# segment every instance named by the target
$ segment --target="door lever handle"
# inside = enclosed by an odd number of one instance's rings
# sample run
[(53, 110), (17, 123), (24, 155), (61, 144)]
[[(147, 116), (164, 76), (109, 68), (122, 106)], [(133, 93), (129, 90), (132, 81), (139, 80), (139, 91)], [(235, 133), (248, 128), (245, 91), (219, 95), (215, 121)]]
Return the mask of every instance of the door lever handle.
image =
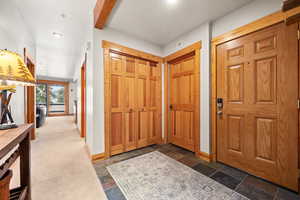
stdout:
[(217, 111), (217, 115), (221, 116), (223, 113), (223, 111)]

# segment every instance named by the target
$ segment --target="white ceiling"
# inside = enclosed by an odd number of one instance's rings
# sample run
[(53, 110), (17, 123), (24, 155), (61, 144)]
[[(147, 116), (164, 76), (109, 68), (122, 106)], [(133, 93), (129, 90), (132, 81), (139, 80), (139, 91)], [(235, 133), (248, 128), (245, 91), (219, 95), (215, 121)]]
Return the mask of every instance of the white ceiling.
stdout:
[[(37, 62), (37, 75), (42, 76), (70, 79), (74, 77), (75, 67), (77, 67), (79, 58), (83, 56), (83, 49), (86, 45), (88, 38), (92, 31), (93, 16), (93, 9), (97, 0), (14, 0), (21, 13), (32, 32), (37, 48), (37, 52), (36, 56)], [(109, 27), (142, 39), (162, 47), (183, 34), (195, 28), (205, 22), (213, 20), (230, 12), (248, 3), (253, 0), (118, 0), (117, 6), (115, 7), (107, 25)], [(57, 38), (53, 36), (53, 32), (63, 33), (63, 38)], [(168, 1), (174, 1), (174, 4), (169, 4)], [(61, 17), (63, 13), (66, 17)]]
[[(75, 66), (77, 63), (79, 58), (83, 56), (82, 49), (88, 36), (88, 32), (90, 31), (91, 16), (96, 0), (15, 0), (17, 6), (33, 34), (37, 47), (36, 62), (37, 60), (37, 75), (44, 76), (71, 79), (74, 75)], [(63, 34), (63, 38), (57, 38), (53, 36), (53, 32), (58, 32)], [(65, 14), (65, 19), (60, 15)]]
[(167, 44), (183, 34), (192, 30), (203, 23), (209, 21), (211, 21), (228, 13), (252, 1), (253, 0), (120, 0), (118, 5), (114, 10), (113, 16), (111, 15), (108, 27), (118, 30), (125, 33), (130, 34), (158, 45), (163, 46)]

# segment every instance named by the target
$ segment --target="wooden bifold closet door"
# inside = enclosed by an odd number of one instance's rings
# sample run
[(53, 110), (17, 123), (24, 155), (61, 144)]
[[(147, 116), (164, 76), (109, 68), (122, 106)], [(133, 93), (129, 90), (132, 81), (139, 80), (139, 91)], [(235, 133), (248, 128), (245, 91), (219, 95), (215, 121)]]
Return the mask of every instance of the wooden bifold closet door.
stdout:
[(107, 86), (105, 92), (107, 102), (105, 102), (106, 116), (106, 129), (109, 133), (109, 155), (113, 155), (121, 153), (150, 145), (158, 142), (161, 137), (161, 68), (159, 64), (153, 63), (127, 55), (111, 52), (106, 48), (105, 59), (105, 80)]
[(217, 160), (245, 171), (296, 191), (298, 191), (298, 110), (297, 106), (298, 94), (298, 45), (297, 36), (298, 24), (286, 26), (283, 22), (276, 25), (225, 43), (217, 47), (217, 91), (219, 107), (218, 109), (217, 130)]

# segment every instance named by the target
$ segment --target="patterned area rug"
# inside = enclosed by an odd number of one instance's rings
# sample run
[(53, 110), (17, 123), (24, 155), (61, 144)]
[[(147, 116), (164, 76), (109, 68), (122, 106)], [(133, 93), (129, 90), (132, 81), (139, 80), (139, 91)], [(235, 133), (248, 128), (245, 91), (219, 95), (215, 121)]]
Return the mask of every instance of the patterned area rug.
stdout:
[(208, 177), (207, 177), (177, 161), (157, 151), (150, 153), (115, 164), (108, 167), (106, 167), (122, 191), (127, 200), (246, 200), (248, 199)]

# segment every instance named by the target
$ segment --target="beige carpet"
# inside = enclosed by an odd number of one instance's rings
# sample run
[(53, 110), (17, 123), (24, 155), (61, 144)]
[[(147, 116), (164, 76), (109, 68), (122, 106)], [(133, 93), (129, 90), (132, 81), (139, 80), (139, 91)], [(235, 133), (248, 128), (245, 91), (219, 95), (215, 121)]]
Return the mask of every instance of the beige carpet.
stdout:
[[(88, 157), (83, 139), (81, 139), (73, 121), (73, 117), (54, 117), (50, 118), (47, 118), (45, 125), (37, 131), (37, 140), (32, 142), (32, 194), (33, 200), (105, 200), (106, 198), (105, 194), (95, 172), (91, 162)], [(12, 186), (18, 184), (17, 178), (12, 181)], [(15, 178), (17, 173), (15, 171)]]

